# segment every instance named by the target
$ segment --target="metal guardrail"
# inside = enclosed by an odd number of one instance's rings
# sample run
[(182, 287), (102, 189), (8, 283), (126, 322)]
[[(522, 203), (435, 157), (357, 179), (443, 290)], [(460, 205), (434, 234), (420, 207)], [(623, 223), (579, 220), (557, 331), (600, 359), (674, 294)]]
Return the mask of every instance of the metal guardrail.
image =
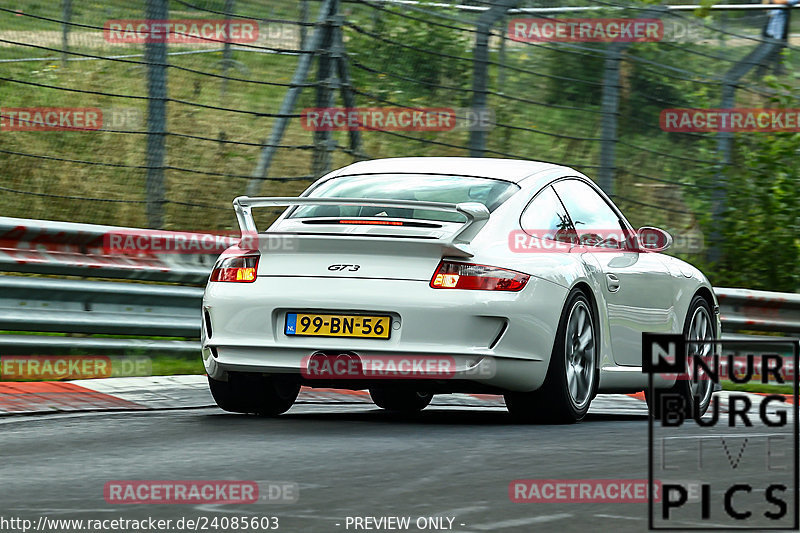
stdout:
[[(169, 253), (139, 252), (129, 249), (109, 250), (108, 235), (155, 234), (166, 239), (202, 235), (118, 227), (0, 217), (0, 270), (15, 275), (0, 275), (0, 330), (11, 333), (0, 334), (0, 354), (61, 353), (68, 351), (113, 353), (135, 351), (178, 353), (199, 353), (200, 311), (204, 285), (218, 253)], [(775, 332), (793, 335), (800, 334), (800, 294), (794, 294), (719, 287), (715, 291), (719, 299), (723, 329), (727, 334), (742, 331)], [(161, 341), (152, 337), (171, 337)], [(107, 338), (88, 335), (111, 335)], [(52, 335), (35, 335), (31, 333), (48, 333)]]
[[(76, 276), (172, 282), (190, 285), (200, 285), (205, 283), (217, 254), (141, 253), (109, 252), (106, 240), (108, 235), (122, 235), (147, 232), (143, 229), (14, 218), (0, 216), (0, 271), (45, 274), (63, 276)], [(157, 232), (164, 235), (178, 232)]]
[(786, 334), (800, 334), (800, 294), (792, 293), (784, 293), (734, 288), (716, 288), (715, 292), (719, 300), (723, 330), (732, 332), (742, 330), (765, 332), (778, 332)]
[[(14, 275), (0, 275), (0, 330), (11, 333), (0, 334), (0, 354), (87, 352), (114, 353), (136, 351), (179, 353), (199, 353), (202, 288), (219, 253), (174, 253), (114, 247), (110, 236), (148, 235), (150, 243), (167, 242), (198, 234), (142, 230), (143, 229), (0, 217), (0, 270)], [(231, 244), (238, 239), (214, 236), (216, 243)], [(95, 335), (113, 336), (106, 339)]]

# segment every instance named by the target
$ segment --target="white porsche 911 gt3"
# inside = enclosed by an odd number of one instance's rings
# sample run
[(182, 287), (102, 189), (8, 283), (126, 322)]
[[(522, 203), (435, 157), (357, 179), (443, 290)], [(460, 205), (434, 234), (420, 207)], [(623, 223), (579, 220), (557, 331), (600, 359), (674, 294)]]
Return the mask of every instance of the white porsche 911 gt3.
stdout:
[[(218, 258), (203, 299), (202, 354), (212, 394), (222, 410), (274, 416), (290, 409), (302, 385), (369, 391), (376, 404), (386, 409), (412, 411), (425, 408), (434, 394), (458, 392), (503, 394), (510, 413), (526, 421), (574, 422), (583, 418), (597, 393), (629, 393), (645, 390), (648, 376), (642, 373), (642, 332), (681, 333), (691, 340), (714, 340), (720, 333), (718, 306), (711, 285), (701, 272), (681, 260), (658, 253), (670, 246), (671, 236), (652, 226), (634, 230), (617, 207), (584, 175), (563, 165), (519, 160), (421, 157), (362, 161), (332, 172), (316, 181), (299, 198), (235, 198), (234, 206), (244, 239)], [(710, 381), (657, 377), (657, 387), (685, 397), (687, 404), (705, 413), (713, 391)], [(259, 232), (251, 210), (274, 206), (288, 207), (266, 231)], [(705, 357), (711, 351), (710, 344), (689, 343), (690, 349)]]

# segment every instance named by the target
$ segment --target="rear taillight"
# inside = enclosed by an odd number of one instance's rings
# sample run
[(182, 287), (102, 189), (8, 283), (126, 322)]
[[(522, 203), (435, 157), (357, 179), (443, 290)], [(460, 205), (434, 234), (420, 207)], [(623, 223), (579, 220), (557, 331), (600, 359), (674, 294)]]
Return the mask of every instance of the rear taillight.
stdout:
[(212, 271), (210, 281), (219, 282), (240, 282), (247, 283), (255, 281), (259, 255), (255, 254), (249, 254), (247, 255), (232, 256), (220, 260)]
[(458, 262), (442, 261), (439, 265), (430, 283), (431, 288), (440, 289), (490, 290), (515, 292), (521, 290), (529, 280), (530, 276), (516, 271), (491, 266)]

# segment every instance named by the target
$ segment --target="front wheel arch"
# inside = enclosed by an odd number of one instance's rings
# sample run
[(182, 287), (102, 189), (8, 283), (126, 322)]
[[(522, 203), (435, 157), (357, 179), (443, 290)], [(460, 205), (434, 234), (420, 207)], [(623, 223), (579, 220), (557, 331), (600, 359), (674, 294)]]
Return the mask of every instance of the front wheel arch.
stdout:
[(715, 300), (714, 296), (712, 292), (709, 288), (705, 286), (700, 286), (695, 292), (690, 300), (690, 302), (694, 300), (695, 296), (699, 296), (703, 298), (707, 303), (712, 313), (712, 320), (714, 319), (714, 315), (716, 308), (717, 304)]

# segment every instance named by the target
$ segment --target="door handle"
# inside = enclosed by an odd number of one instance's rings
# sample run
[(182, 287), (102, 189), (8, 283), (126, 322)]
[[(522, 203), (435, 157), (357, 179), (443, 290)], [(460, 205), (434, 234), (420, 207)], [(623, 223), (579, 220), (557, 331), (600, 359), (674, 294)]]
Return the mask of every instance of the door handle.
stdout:
[(607, 284), (608, 290), (611, 292), (617, 292), (620, 288), (620, 280), (616, 275), (612, 274), (606, 274)]

